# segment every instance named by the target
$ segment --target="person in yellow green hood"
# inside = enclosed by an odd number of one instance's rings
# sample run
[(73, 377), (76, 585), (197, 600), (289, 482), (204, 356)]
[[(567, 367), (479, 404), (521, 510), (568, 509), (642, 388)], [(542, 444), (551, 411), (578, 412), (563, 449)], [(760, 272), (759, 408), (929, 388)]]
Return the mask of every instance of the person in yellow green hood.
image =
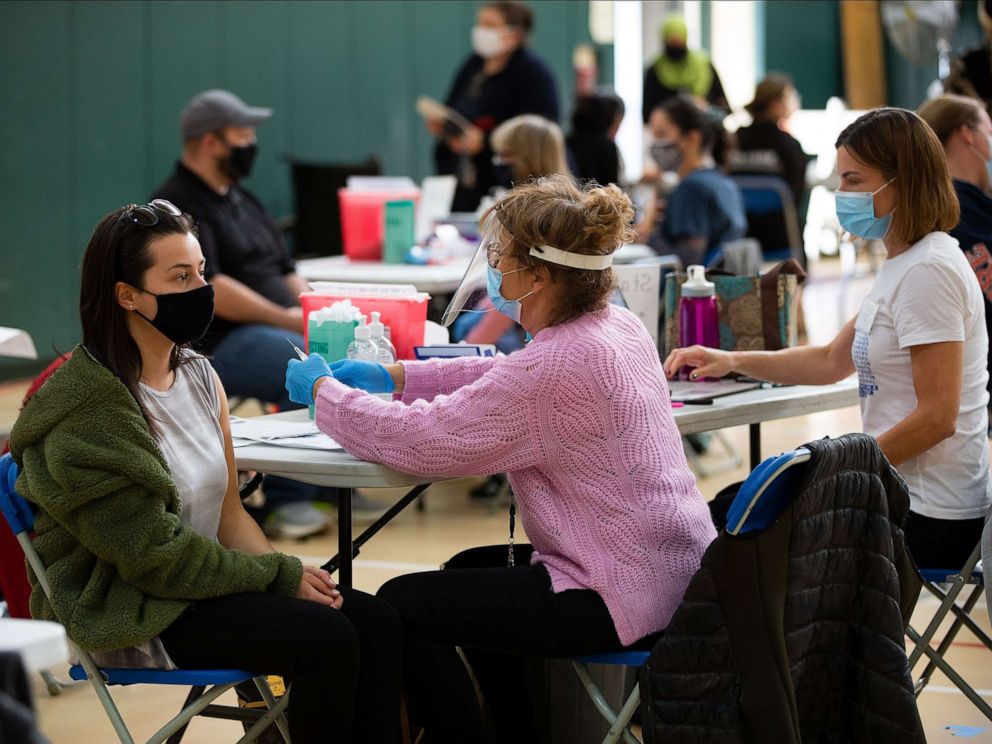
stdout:
[(213, 316), (213, 288), (204, 278), (204, 260), (191, 217), (160, 198), (146, 205), (128, 205), (105, 216), (96, 227), (83, 257), (80, 300), (82, 343), (24, 407), (11, 434), (11, 451), (20, 471), (16, 489), (37, 509), (35, 543), (52, 589), (50, 602), (32, 576), (31, 615), (61, 622), (72, 640), (106, 667), (235, 668), (281, 675), (290, 683), (289, 726), (293, 742), (395, 742), (399, 736), (401, 625), (398, 613), (380, 599), (345, 587), (337, 587), (328, 573), (275, 550), (240, 504), (226, 396), (209, 362), (188, 348), (204, 334)]
[(697, 99), (726, 112), (730, 110), (720, 79), (706, 52), (688, 49), (688, 31), (684, 18), (679, 15), (668, 16), (661, 29), (663, 51), (647, 69), (644, 76), (642, 117), (644, 124), (648, 123), (652, 111), (670, 98), (680, 93), (686, 93)]

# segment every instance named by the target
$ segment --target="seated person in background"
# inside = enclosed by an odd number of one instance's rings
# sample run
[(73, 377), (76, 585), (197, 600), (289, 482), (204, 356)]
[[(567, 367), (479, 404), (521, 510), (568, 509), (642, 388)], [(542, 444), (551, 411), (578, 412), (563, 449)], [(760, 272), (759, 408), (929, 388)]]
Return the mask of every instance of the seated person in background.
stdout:
[(966, 258), (947, 232), (959, 223), (959, 208), (943, 151), (933, 131), (917, 114), (893, 107), (867, 112), (841, 132), (836, 144), (840, 188), (836, 194), (840, 226), (859, 238), (883, 240), (887, 256), (857, 317), (848, 322), (832, 342), (824, 346), (801, 346), (779, 351), (726, 352), (697, 346), (674, 350), (665, 361), (665, 372), (672, 377), (683, 364), (694, 368), (691, 377), (720, 377), (732, 371), (765, 380), (787, 384), (830, 384), (857, 371), (863, 425), (907, 483), (911, 505), (903, 527), (911, 554), (919, 566), (959, 570), (978, 542), (990, 502), (987, 370), (988, 347), (982, 293)]
[(730, 110), (720, 79), (706, 52), (687, 49), (688, 29), (682, 15), (673, 15), (666, 20), (661, 29), (663, 52), (644, 73), (642, 112), (644, 124), (648, 124), (652, 112), (671, 98), (686, 93), (703, 106), (712, 106), (726, 113)]
[[(498, 180), (508, 188), (538, 177), (555, 174), (569, 174), (563, 138), (559, 127), (552, 122), (534, 115), (524, 115), (507, 121), (494, 131), (492, 137), (493, 148), (500, 163), (494, 167)], [(474, 344), (495, 344), (499, 350), (508, 353), (523, 346), (524, 338), (521, 328), (506, 316), (497, 312), (468, 313), (456, 322), (452, 338)], [(493, 306), (485, 299), (478, 310), (487, 310)]]
[[(461, 475), (507, 472), (532, 546), (517, 545), (511, 567), (506, 545), (470, 550), (447, 564), (447, 570), (408, 574), (385, 583), (378, 595), (398, 608), (405, 624), (403, 668), (405, 691), (430, 743), (537, 742), (534, 704), (526, 682), (527, 656), (563, 657), (654, 645), (655, 635), (667, 625), (715, 532), (682, 450), (655, 344), (636, 315), (607, 302), (614, 285), (612, 254), (632, 237), (633, 205), (617, 186), (579, 188), (570, 177), (555, 175), (517, 186), (483, 216), (478, 261), (486, 261), (493, 305), (519, 323), (535, 338), (526, 348), (498, 358), (465, 358), (389, 365), (349, 361), (337, 363), (333, 372), (318, 354), (289, 364), (286, 385), (299, 403), (316, 402), (316, 424), (357, 457), (411, 473)], [(463, 648), (496, 722), (497, 736), (487, 737), (475, 689), (457, 648)], [(399, 393), (403, 400), (384, 401), (369, 392)]]
[(574, 157), (576, 165), (575, 176), (581, 180), (593, 180), (601, 185), (620, 184), (623, 177), (620, 152), (614, 140), (625, 113), (624, 101), (612, 91), (604, 90), (577, 99), (575, 110), (572, 116), (572, 132), (566, 139), (566, 146)]
[(515, 117), (498, 126), (492, 133), (493, 170), (497, 187), (507, 189), (533, 178), (557, 173), (570, 174), (571, 170), (568, 163), (563, 135), (557, 124), (538, 115), (528, 114)]
[[(782, 179), (790, 191), (797, 215), (800, 219), (799, 231), (802, 236), (801, 209), (805, 192), (805, 177), (808, 159), (799, 142), (787, 130), (788, 122), (793, 113), (799, 109), (799, 96), (790, 79), (783, 75), (771, 74), (758, 84), (753, 101), (745, 107), (754, 120), (752, 124), (736, 131), (736, 148), (730, 152), (728, 166), (732, 173), (778, 176)], [(789, 239), (781, 215), (759, 215), (751, 220), (749, 235), (757, 239), (765, 248), (779, 248), (789, 246)]]
[[(294, 266), (279, 230), (261, 202), (238, 183), (250, 174), (256, 151), (255, 126), (270, 117), (272, 110), (250, 107), (231, 92), (211, 89), (193, 97), (179, 118), (184, 145), (173, 175), (155, 191), (155, 197), (169, 200), (194, 218), (206, 261), (206, 276), (216, 293), (216, 316), (196, 350), (208, 355), (229, 395), (275, 404), (284, 410), (298, 407), (287, 398), (281, 383), (286, 362), (295, 353), (286, 338), (303, 348), (302, 310), (297, 296), (309, 287), (294, 271)], [(265, 508), (256, 515), (270, 536), (303, 537), (326, 529), (327, 515), (310, 503), (319, 497), (319, 488), (287, 479), (268, 477), (265, 481)]]
[[(983, 106), (974, 99), (953, 95), (946, 95), (926, 102), (917, 112), (930, 125), (943, 145), (949, 170), (960, 207), (960, 222), (949, 232), (958, 242), (976, 275), (984, 298), (986, 332), (992, 334), (992, 200), (989, 196), (992, 178), (992, 122)], [(992, 343), (986, 369), (992, 374)], [(988, 389), (992, 394), (992, 378)]]
[(720, 122), (701, 109), (688, 97), (681, 95), (670, 99), (651, 114), (651, 128), (656, 140), (652, 148), (652, 154), (662, 172), (674, 172), (678, 178), (678, 184), (668, 199), (663, 220), (648, 241), (658, 254), (677, 254), (684, 265), (703, 264), (716, 253), (725, 242), (741, 238), (746, 233), (747, 223), (740, 189), (725, 173), (718, 169), (726, 152), (725, 141), (726, 134)]
[(283, 675), (292, 686), (288, 717), (293, 741), (396, 742), (399, 731), (401, 624), (394, 610), (374, 597), (334, 584), (326, 570), (302, 566), (297, 558), (275, 552), (239, 501), (226, 394), (211, 364), (188, 347), (206, 332), (214, 311), (214, 287), (204, 279), (204, 260), (191, 218), (165, 200), (123, 207), (101, 219), (83, 256), (80, 299), (82, 342), (21, 412), (11, 436), (11, 450), (21, 470), (17, 490), (37, 508), (35, 547), (46, 567), (52, 595), (50, 603), (32, 575), (31, 615), (64, 623), (72, 640), (107, 667), (234, 668)]

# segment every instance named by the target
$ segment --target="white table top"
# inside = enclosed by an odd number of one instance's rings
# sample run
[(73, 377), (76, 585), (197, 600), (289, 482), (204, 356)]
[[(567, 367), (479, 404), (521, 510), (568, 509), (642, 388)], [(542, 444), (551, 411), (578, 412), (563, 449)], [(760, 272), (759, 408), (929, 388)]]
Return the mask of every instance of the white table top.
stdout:
[[(856, 381), (845, 381), (834, 385), (812, 386), (795, 386), (755, 390), (714, 399), (713, 405), (690, 405), (672, 410), (681, 434), (685, 434), (756, 423), (856, 405), (858, 401)], [(238, 468), (283, 476), (311, 484), (342, 487), (377, 487), (410, 486), (445, 479), (435, 476), (419, 476), (400, 473), (382, 465), (358, 460), (344, 451), (321, 451), (260, 444), (236, 448), (234, 452)], [(305, 409), (270, 415), (288, 420), (306, 420), (307, 414)]]
[[(307, 281), (326, 281), (360, 283), (388, 283), (413, 284), (420, 291), (435, 295), (454, 293), (458, 286), (468, 266), (471, 257), (462, 257), (440, 264), (419, 265), (407, 264), (387, 264), (375, 261), (353, 261), (343, 255), (297, 261), (296, 272)], [(617, 264), (625, 264), (654, 255), (649, 246), (638, 244), (622, 246), (617, 252), (614, 259)]]
[(19, 651), (26, 667), (29, 671), (39, 671), (69, 662), (69, 648), (64, 627), (54, 622), (6, 618), (0, 618), (0, 651)]

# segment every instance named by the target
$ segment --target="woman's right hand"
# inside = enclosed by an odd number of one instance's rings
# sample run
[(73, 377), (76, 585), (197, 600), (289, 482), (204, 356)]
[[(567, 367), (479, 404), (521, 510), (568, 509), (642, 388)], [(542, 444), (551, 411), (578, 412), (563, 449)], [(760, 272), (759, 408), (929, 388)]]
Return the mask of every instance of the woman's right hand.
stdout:
[(702, 346), (695, 345), (690, 347), (674, 349), (668, 356), (663, 364), (663, 368), (667, 377), (671, 378), (675, 377), (683, 366), (691, 367), (690, 379), (694, 380), (703, 377), (719, 378), (733, 371), (733, 353)]
[(324, 579), (312, 572), (304, 570), (295, 597), (327, 606), (338, 610), (343, 602), (343, 598), (337, 588), (330, 588)]
[(441, 138), (444, 134), (444, 124), (442, 120), (430, 119), (426, 119), (426, 126), (430, 134), (436, 138)]

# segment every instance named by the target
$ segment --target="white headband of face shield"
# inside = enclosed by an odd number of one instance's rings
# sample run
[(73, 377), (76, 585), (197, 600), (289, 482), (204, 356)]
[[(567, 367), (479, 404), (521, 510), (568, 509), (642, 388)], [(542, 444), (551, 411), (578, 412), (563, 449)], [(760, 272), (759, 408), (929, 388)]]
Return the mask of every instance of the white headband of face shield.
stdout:
[(613, 262), (613, 255), (593, 255), (581, 254), (565, 251), (549, 245), (540, 245), (533, 247), (529, 250), (529, 255), (559, 265), (588, 270), (605, 270), (610, 268)]

